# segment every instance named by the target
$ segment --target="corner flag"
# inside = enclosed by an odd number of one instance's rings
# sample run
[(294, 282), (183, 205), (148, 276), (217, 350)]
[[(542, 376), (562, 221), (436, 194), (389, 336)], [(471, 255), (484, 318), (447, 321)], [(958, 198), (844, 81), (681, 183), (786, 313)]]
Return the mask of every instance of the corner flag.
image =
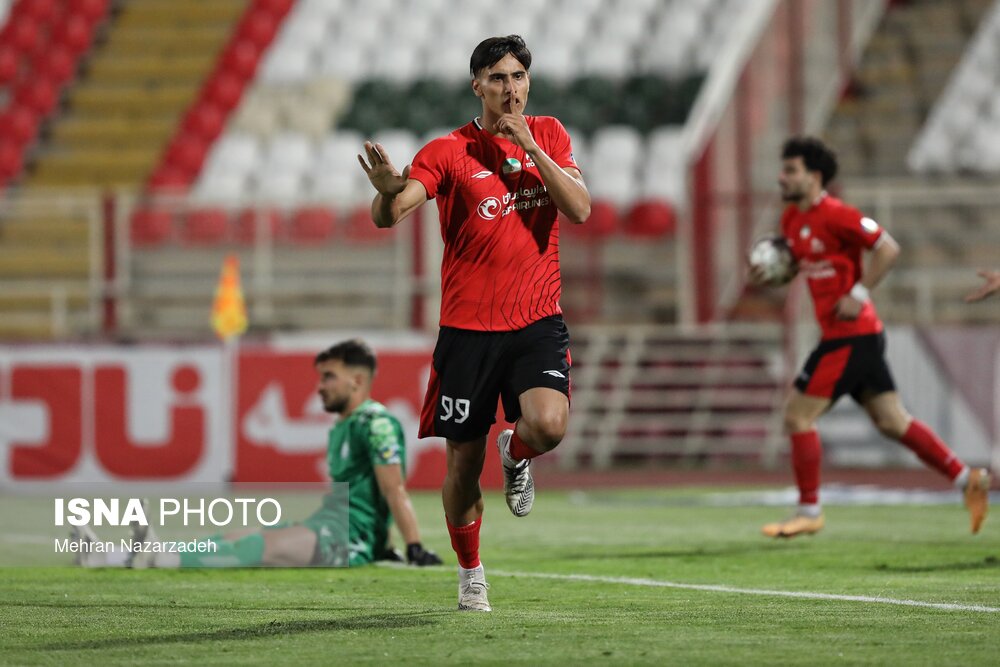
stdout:
[(219, 338), (225, 341), (242, 334), (247, 330), (248, 322), (244, 298), (241, 286), (239, 268), (239, 258), (235, 255), (228, 255), (224, 261), (215, 294), (211, 317), (211, 322), (213, 329)]

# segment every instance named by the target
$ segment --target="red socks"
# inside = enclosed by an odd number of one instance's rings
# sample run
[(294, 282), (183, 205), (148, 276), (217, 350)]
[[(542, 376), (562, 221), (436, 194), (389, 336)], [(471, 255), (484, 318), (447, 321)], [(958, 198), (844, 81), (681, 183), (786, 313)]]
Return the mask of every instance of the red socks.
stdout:
[(938, 436), (924, 424), (918, 420), (913, 419), (905, 434), (900, 438), (900, 442), (909, 448), (927, 465), (953, 480), (961, 473), (964, 465)]
[(537, 451), (524, 443), (518, 435), (515, 429), (511, 437), (509, 445), (509, 452), (513, 460), (518, 461), (529, 459), (539, 456), (542, 452)]
[(814, 505), (818, 503), (818, 494), (820, 483), (820, 474), (822, 449), (820, 440), (817, 430), (791, 434), (790, 438), (792, 446), (791, 457), (797, 485), (800, 493), (799, 504), (804, 505)]
[(445, 519), (451, 538), (452, 547), (457, 555), (459, 563), (464, 569), (472, 569), (480, 566), (479, 549), (479, 534), (482, 521), (481, 516), (472, 523), (459, 527), (454, 527)]

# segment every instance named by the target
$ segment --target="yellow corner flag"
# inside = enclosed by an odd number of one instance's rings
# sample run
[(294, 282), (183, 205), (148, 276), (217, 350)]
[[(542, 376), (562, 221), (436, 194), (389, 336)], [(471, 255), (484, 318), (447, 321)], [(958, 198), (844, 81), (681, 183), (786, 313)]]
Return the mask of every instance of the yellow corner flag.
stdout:
[(242, 334), (247, 330), (248, 322), (244, 298), (241, 286), (239, 267), (239, 258), (235, 255), (230, 255), (225, 258), (215, 294), (211, 318), (211, 322), (213, 329), (219, 338), (225, 341)]

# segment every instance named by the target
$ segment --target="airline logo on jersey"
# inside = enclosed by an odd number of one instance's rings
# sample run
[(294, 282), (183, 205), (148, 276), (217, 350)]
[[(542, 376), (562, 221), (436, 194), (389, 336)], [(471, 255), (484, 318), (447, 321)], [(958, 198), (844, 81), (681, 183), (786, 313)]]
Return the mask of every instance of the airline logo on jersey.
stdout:
[(547, 188), (543, 185), (539, 185), (532, 187), (526, 187), (510, 192), (505, 193), (503, 197), (503, 204), (505, 207), (502, 213), (503, 217), (516, 210), (526, 210), (538, 207), (546, 206), (551, 203), (551, 198), (547, 194)]
[(868, 217), (863, 217), (861, 220), (861, 226), (863, 230), (869, 234), (877, 233), (879, 229), (879, 225), (872, 219)]
[(493, 175), (493, 172), (489, 170), (483, 170), (473, 175), (473, 178), (478, 179), (484, 179), (489, 177)]
[(501, 205), (500, 200), (495, 197), (488, 197), (481, 201), (477, 208), (479, 215), (486, 220), (492, 220), (496, 217)]

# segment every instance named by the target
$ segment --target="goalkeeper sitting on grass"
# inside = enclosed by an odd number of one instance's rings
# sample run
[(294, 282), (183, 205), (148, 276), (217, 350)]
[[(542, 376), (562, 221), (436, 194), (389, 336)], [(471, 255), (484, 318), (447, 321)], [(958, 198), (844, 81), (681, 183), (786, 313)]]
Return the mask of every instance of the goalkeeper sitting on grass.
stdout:
[[(249, 529), (205, 539), (216, 544), (211, 552), (156, 552), (143, 550), (113, 553), (92, 553), (86, 548), (79, 550), (77, 563), (86, 566), (168, 567), (329, 566), (360, 565), (379, 560), (402, 560), (402, 555), (388, 547), (389, 528), (393, 518), (406, 543), (406, 561), (417, 566), (441, 564), (441, 558), (421, 545), (416, 517), (404, 484), (405, 453), (402, 427), (383, 405), (369, 398), (377, 359), (368, 345), (356, 339), (340, 343), (318, 354), (314, 364), (319, 376), (318, 391), (326, 411), (341, 415), (328, 437), (328, 459), (331, 478), (349, 486), (349, 518), (345, 531), (342, 498), (336, 491), (325, 496), (323, 506), (303, 522), (264, 529)], [(149, 527), (133, 526), (133, 542), (149, 543), (159, 541)], [(86, 526), (73, 536), (79, 541), (97, 541), (93, 531)]]

